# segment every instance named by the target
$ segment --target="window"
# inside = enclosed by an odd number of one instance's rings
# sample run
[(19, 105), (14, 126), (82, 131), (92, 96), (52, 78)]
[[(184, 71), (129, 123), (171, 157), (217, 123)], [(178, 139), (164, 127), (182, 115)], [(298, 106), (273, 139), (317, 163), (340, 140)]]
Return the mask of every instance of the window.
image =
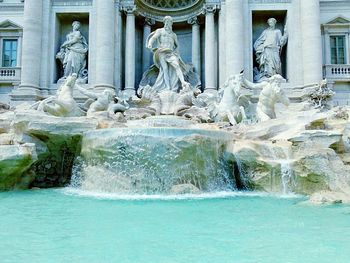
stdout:
[(345, 64), (346, 62), (345, 45), (346, 47), (345, 36), (330, 36), (331, 58), (331, 64)]
[(17, 65), (17, 40), (15, 39), (4, 39), (3, 42), (2, 64), (3, 67), (16, 67)]

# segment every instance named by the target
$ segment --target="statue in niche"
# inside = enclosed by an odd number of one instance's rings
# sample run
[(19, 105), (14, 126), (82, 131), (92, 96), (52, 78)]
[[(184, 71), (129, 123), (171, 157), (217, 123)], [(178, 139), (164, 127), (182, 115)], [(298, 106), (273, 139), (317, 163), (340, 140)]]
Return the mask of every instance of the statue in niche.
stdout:
[(172, 31), (173, 19), (169, 16), (164, 17), (164, 27), (156, 30), (150, 34), (146, 42), (146, 47), (153, 52), (154, 65), (151, 66), (149, 70), (144, 73), (140, 84), (140, 88), (145, 88), (146, 86), (150, 86), (158, 92), (165, 91), (179, 92), (183, 88), (197, 88), (200, 84), (199, 76), (194, 71), (193, 66), (184, 63), (179, 54), (179, 46), (176, 34)]
[(256, 56), (256, 60), (259, 65), (259, 69), (255, 71), (255, 76), (254, 78), (256, 82), (260, 82), (267, 78), (277, 74), (281, 75), (282, 73), (281, 59), (280, 57), (282, 48), (286, 44), (288, 39), (288, 35), (287, 28), (285, 27), (283, 36), (280, 30), (275, 28), (277, 21), (275, 18), (269, 18), (267, 22), (269, 26), (268, 28), (264, 30), (254, 44), (254, 48)]
[(263, 82), (259, 83), (254, 83), (247, 81), (249, 80), (244, 79), (243, 83), (245, 88), (252, 89), (262, 89), (261, 93), (260, 93), (258, 102), (256, 110), (258, 120), (261, 122), (276, 118), (275, 107), (276, 102), (281, 102), (285, 105), (288, 106), (290, 102), (289, 99), (280, 85), (286, 80), (280, 75), (276, 74), (269, 78), (266, 78)]
[(66, 41), (61, 45), (60, 50), (55, 57), (60, 60), (63, 66), (64, 72), (63, 80), (72, 74), (77, 74), (79, 83), (87, 83), (87, 78), (86, 61), (88, 50), (88, 45), (85, 37), (81, 34), (80, 30), (81, 24), (77, 20), (72, 23), (73, 30), (66, 37)]

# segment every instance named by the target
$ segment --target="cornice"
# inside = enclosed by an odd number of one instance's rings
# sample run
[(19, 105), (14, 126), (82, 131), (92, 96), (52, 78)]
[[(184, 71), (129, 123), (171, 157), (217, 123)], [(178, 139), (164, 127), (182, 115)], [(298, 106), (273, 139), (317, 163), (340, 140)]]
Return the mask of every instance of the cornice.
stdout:
[(293, 1), (291, 0), (249, 0), (249, 4), (263, 4), (267, 3), (269, 4), (274, 3), (278, 4), (279, 3), (290, 3)]
[(24, 10), (24, 3), (1, 3), (0, 1), (0, 11), (5, 11), (9, 12), (7, 11), (14, 12), (23, 12)]
[(92, 6), (92, 1), (94, 0), (77, 0), (73, 1), (65, 0), (52, 0), (52, 5), (55, 6)]

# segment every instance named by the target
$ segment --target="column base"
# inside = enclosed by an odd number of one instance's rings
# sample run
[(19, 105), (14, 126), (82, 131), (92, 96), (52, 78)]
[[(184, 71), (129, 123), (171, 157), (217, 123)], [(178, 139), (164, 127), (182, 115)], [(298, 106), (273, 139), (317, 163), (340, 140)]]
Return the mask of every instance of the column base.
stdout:
[(218, 92), (216, 88), (212, 87), (214, 88), (205, 88), (204, 91), (205, 94), (208, 94), (216, 96)]
[(35, 102), (43, 99), (44, 97), (41, 92), (39, 88), (39, 87), (32, 85), (28, 84), (30, 85), (24, 84), (26, 85), (21, 84), (17, 89), (13, 90), (11, 94), (10, 93), (11, 101), (26, 102)]
[(109, 90), (115, 93), (115, 87), (113, 85), (105, 84), (99, 84), (95, 85), (93, 89), (95, 89), (93, 90), (99, 93), (104, 91), (105, 90)]

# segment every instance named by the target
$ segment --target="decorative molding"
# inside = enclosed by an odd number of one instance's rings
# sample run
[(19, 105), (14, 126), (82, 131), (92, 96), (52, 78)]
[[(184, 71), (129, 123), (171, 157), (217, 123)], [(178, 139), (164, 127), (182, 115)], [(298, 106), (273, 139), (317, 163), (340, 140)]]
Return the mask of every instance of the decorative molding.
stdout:
[(187, 23), (192, 25), (197, 24), (199, 24), (199, 21), (197, 16), (196, 16), (189, 18), (187, 21)]
[(136, 5), (125, 5), (121, 7), (121, 11), (125, 12), (127, 15), (131, 15), (135, 14), (136, 10), (137, 10)]
[(144, 21), (145, 24), (151, 26), (155, 24), (155, 20), (151, 18), (147, 17), (146, 17)]
[(52, 0), (52, 5), (55, 6), (92, 6), (92, 1), (94, 0)]
[(189, 17), (194, 17), (203, 14), (203, 7), (206, 0), (182, 0), (178, 1), (172, 0), (164, 0), (160, 1), (156, 0), (134, 0), (137, 7), (137, 15), (154, 19), (156, 21), (163, 21), (164, 16), (168, 15), (173, 17), (174, 22), (186, 22)]
[(24, 29), (19, 25), (15, 23), (10, 20), (7, 20), (0, 22), (0, 30), (3, 31), (20, 31)]
[(22, 2), (17, 4), (9, 3), (1, 3), (0, 1), (0, 9), (1, 11), (14, 12), (23, 12), (24, 10), (24, 3)]
[(154, 8), (167, 11), (172, 10), (179, 10), (189, 8), (195, 5), (200, 0), (141, 0), (143, 3), (151, 8)]
[(322, 27), (324, 34), (350, 34), (350, 20), (342, 16), (337, 16), (328, 22), (324, 24), (322, 24)]
[(350, 22), (350, 20), (342, 16), (336, 16), (338, 17), (334, 18), (330, 21), (324, 24), (327, 25), (342, 24), (349, 24)]
[(290, 3), (293, 1), (291, 0), (249, 0), (249, 2), (250, 4), (265, 3)]
[(215, 13), (217, 9), (218, 11), (220, 8), (220, 6), (216, 4), (206, 4), (203, 8), (203, 12), (206, 13)]

